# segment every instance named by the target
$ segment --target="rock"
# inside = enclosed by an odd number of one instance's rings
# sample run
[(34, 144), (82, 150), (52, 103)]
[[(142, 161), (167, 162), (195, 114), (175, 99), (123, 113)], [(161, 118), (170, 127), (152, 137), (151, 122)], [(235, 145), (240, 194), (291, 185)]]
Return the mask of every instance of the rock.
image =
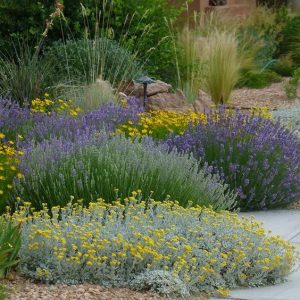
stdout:
[(123, 100), (121, 99), (127, 100), (128, 98), (126, 94), (121, 92), (119, 92), (118, 95), (118, 99), (120, 99)]
[(171, 85), (159, 80), (157, 82), (152, 84), (148, 85), (147, 90), (147, 95), (148, 97), (153, 96), (159, 93), (168, 93), (170, 90), (172, 86)]
[(214, 103), (212, 101), (210, 96), (203, 91), (201, 90), (199, 90), (199, 94), (198, 98), (194, 103), (193, 105), (194, 111), (200, 113), (204, 113), (210, 110), (214, 105)]
[[(120, 83), (118, 88), (118, 92), (124, 93), (125, 95), (130, 96), (143, 97), (144, 93), (144, 88), (142, 84), (138, 84), (131, 80), (125, 80)], [(147, 97), (155, 95), (159, 93), (166, 93), (170, 91), (171, 87), (171, 85), (159, 80), (155, 83), (151, 84), (148, 85), (147, 90)]]
[(193, 110), (193, 106), (188, 103), (182, 91), (177, 89), (176, 93), (159, 93), (155, 95), (148, 97), (148, 99), (146, 103), (146, 110), (161, 110), (179, 112), (188, 112), (189, 110)]

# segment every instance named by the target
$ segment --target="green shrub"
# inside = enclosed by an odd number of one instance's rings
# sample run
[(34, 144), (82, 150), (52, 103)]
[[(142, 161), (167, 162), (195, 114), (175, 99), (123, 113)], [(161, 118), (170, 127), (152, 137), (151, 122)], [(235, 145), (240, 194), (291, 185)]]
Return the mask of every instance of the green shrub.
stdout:
[(283, 30), (282, 35), (282, 41), (280, 45), (279, 46), (279, 50), (281, 54), (290, 54), (295, 64), (298, 65), (300, 64), (300, 16), (295, 16), (295, 17), (291, 19)]
[(27, 167), (25, 177), (17, 183), (15, 195), (32, 202), (33, 206), (37, 208), (42, 208), (42, 203), (46, 203), (51, 207), (55, 205), (66, 205), (70, 199), (70, 196), (83, 200), (86, 205), (100, 197), (108, 199), (113, 199), (115, 195), (115, 188), (119, 188), (120, 197), (127, 197), (132, 190), (141, 189), (148, 195), (154, 190), (156, 199), (164, 200), (168, 194), (181, 201), (181, 205), (186, 206), (191, 200), (194, 204), (211, 205), (216, 209), (223, 209), (233, 207), (235, 196), (213, 176), (206, 176), (204, 171), (199, 166), (196, 160), (191, 157), (174, 153), (169, 154), (161, 148), (157, 148), (152, 142), (147, 146), (141, 144), (137, 141), (133, 142), (122, 137), (116, 137), (94, 146), (88, 145), (73, 153), (62, 155), (60, 160), (57, 156), (57, 143), (43, 150), (38, 145), (26, 160)]
[(204, 292), (228, 297), (229, 288), (240, 286), (257, 286), (273, 284), (283, 281), (285, 277), (298, 262), (298, 255), (294, 247), (277, 236), (270, 236), (255, 219), (246, 219), (225, 211), (217, 213), (210, 209), (199, 207), (183, 208), (173, 201), (157, 202), (149, 198), (142, 202), (142, 195), (133, 191), (133, 196), (123, 200), (119, 199), (112, 204), (105, 204), (101, 198), (95, 203), (91, 203), (89, 208), (70, 204), (63, 208), (52, 208), (53, 219), (49, 217), (47, 207), (41, 213), (34, 213), (34, 219), (29, 216), (30, 206), (23, 207), (12, 217), (17, 221), (22, 219), (22, 248), (20, 252), (20, 270), (25, 275), (44, 282), (74, 284), (84, 282), (98, 283), (105, 286), (130, 287), (141, 290), (150, 289), (171, 296), (175, 295), (186, 296), (192, 293)]
[(19, 226), (13, 225), (12, 222), (1, 217), (0, 220), (0, 278), (2, 278), (6, 275), (10, 268), (18, 263), (17, 258), (21, 245), (21, 238), (19, 229)]
[[(115, 0), (112, 11), (112, 15), (116, 17), (112, 19), (112, 26), (117, 38), (123, 30), (128, 31), (129, 42), (128, 44), (131, 49), (139, 48), (139, 55), (143, 61), (146, 61), (145, 67), (151, 76), (165, 81), (174, 84), (176, 80), (174, 76), (176, 70), (174, 62), (174, 55), (173, 42), (170, 33), (168, 23), (176, 20), (176, 19), (186, 7), (186, 2), (191, 2), (184, 0), (173, 1), (163, 0), (156, 0), (140, 1), (138, 6), (136, 0)], [(131, 22), (124, 25), (124, 20), (133, 15), (135, 16)], [(147, 28), (146, 33), (144, 28)]]
[(286, 94), (289, 99), (293, 99), (297, 97), (297, 93), (298, 85), (300, 78), (300, 67), (294, 71), (293, 76), (284, 86)]
[(266, 87), (275, 82), (280, 82), (281, 78), (278, 74), (273, 71), (269, 70), (264, 70), (260, 72), (248, 72), (242, 76), (242, 77), (239, 83), (240, 86), (245, 86), (251, 88), (255, 88), (257, 89)]
[(293, 73), (295, 69), (295, 66), (290, 54), (286, 54), (288, 55), (283, 55), (279, 57), (279, 59), (275, 61), (275, 63), (270, 66), (270, 69), (274, 71), (278, 74), (282, 76), (288, 77), (292, 76)]

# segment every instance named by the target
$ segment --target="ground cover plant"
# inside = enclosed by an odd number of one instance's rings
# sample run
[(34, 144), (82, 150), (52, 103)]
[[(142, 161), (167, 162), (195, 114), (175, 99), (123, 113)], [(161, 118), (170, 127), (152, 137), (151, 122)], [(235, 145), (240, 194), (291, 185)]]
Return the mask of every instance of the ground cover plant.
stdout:
[(284, 206), (298, 199), (300, 192), (299, 187), (300, 174), (299, 170), (300, 154), (299, 140), (290, 132), (278, 123), (259, 117), (248, 116), (241, 113), (233, 114), (221, 109), (216, 115), (209, 118), (207, 124), (200, 123), (195, 127), (188, 129), (183, 135), (170, 137), (167, 142), (171, 149), (175, 148), (180, 152), (192, 153), (206, 163), (211, 172), (219, 174), (229, 186), (238, 193), (238, 205), (242, 210), (261, 209)]
[(279, 121), (286, 127), (291, 131), (295, 132), (300, 138), (300, 106), (296, 105), (295, 107), (282, 109), (273, 112), (272, 114), (275, 119)]
[(241, 286), (256, 286), (281, 282), (297, 262), (297, 254), (293, 246), (277, 237), (268, 235), (256, 220), (241, 219), (237, 215), (224, 211), (217, 213), (210, 209), (201, 207), (184, 208), (174, 201), (158, 202), (150, 198), (141, 199), (141, 191), (133, 191), (131, 197), (108, 204), (102, 198), (85, 209), (80, 205), (69, 204), (65, 207), (52, 207), (53, 218), (49, 217), (47, 208), (37, 213), (30, 214), (30, 204), (26, 203), (13, 217), (14, 222), (22, 221), (22, 247), (20, 253), (20, 269), (23, 274), (45, 282), (74, 284), (84, 282), (97, 283), (108, 286), (128, 286), (141, 290), (150, 289), (166, 295), (175, 295), (184, 296), (201, 291), (211, 294), (227, 296), (230, 288)]

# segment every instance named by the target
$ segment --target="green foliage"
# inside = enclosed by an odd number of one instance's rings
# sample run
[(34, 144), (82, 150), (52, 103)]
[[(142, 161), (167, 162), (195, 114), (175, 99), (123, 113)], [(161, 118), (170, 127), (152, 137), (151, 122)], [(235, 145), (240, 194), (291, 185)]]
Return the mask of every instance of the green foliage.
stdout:
[(297, 97), (297, 91), (298, 85), (300, 78), (300, 67), (296, 69), (293, 74), (293, 77), (289, 79), (289, 80), (284, 86), (286, 94), (289, 99), (293, 99)]
[(291, 77), (295, 69), (295, 66), (290, 54), (286, 54), (288, 55), (281, 55), (275, 62), (275, 63), (270, 66), (270, 69), (274, 71), (278, 74), (285, 77)]
[[(201, 46), (202, 42), (201, 34), (197, 29), (197, 19), (194, 19), (195, 26), (191, 26), (187, 25), (177, 34), (173, 36), (174, 47), (176, 66), (177, 81), (177, 85), (183, 92), (188, 101), (192, 103), (198, 98), (199, 90), (203, 82), (204, 60), (202, 55), (201, 50), (203, 50)], [(174, 28), (170, 28), (171, 32), (176, 30)]]
[[(126, 25), (125, 30), (128, 31), (128, 35), (130, 42), (130, 47), (134, 48), (138, 46), (140, 55), (143, 61), (147, 59), (146, 68), (150, 74), (158, 79), (161, 79), (167, 82), (174, 83), (175, 66), (174, 61), (173, 41), (170, 35), (168, 24), (169, 20), (174, 21), (180, 14), (186, 6), (184, 4), (188, 1), (182, 0), (176, 1), (176, 4), (166, 0), (157, 0), (139, 1), (138, 6), (136, 0), (130, 0), (126, 1), (120, 0), (115, 0), (113, 7), (113, 15), (116, 17), (113, 19), (112, 28), (114, 29), (116, 36), (120, 35), (121, 30), (124, 30), (123, 20), (125, 20), (127, 16), (135, 15), (130, 25)], [(147, 28), (147, 31), (145, 35), (145, 28)]]
[[(24, 199), (30, 199), (34, 207), (41, 209), (43, 203), (47, 203), (49, 207), (57, 205), (66, 205), (72, 195), (77, 199), (84, 199), (84, 205), (101, 197), (112, 200), (115, 196), (115, 188), (119, 189), (120, 196), (127, 197), (132, 190), (141, 189), (148, 195), (153, 190), (157, 199), (164, 200), (168, 194), (179, 200), (181, 205), (186, 206), (190, 200), (195, 204), (210, 205), (216, 209), (232, 207), (235, 197), (231, 192), (227, 192), (227, 187), (222, 185), (215, 177), (206, 176), (196, 160), (185, 155), (170, 154), (152, 144), (145, 146), (137, 141), (133, 142), (122, 137), (115, 137), (96, 146), (83, 146), (81, 150), (69, 154), (63, 155), (61, 159), (53, 159), (57, 150), (56, 146), (49, 148), (43, 152), (39, 146), (31, 152), (26, 161), (30, 167), (24, 178), (19, 181), (16, 185), (15, 197), (11, 197), (14, 202), (17, 195)], [(44, 158), (46, 163), (40, 164), (41, 154)]]
[(291, 19), (283, 30), (282, 35), (282, 40), (279, 46), (279, 50), (280, 54), (290, 54), (291, 57), (296, 65), (300, 65), (300, 16), (295, 16), (295, 17)]
[(135, 78), (143, 73), (141, 64), (138, 64), (136, 60), (136, 55), (121, 47), (118, 41), (101, 36), (99, 37), (96, 36), (93, 40), (89, 39), (73, 40), (69, 40), (64, 43), (60, 42), (55, 42), (48, 50), (45, 56), (46, 59), (53, 62), (54, 64), (56, 76), (63, 82), (67, 82), (83, 84), (90, 84), (95, 82), (99, 78), (109, 81), (114, 87), (120, 80)]
[(207, 37), (207, 60), (204, 83), (205, 90), (211, 95), (213, 101), (216, 105), (228, 103), (232, 91), (239, 79), (242, 63), (238, 51), (238, 42), (236, 37), (233, 33), (219, 32), (217, 31)]
[(36, 37), (43, 33), (45, 21), (54, 8), (54, 1), (52, 0), (37, 1), (33, 0), (1, 0), (0, 5), (0, 50), (2, 51), (10, 48), (11, 42), (17, 43), (20, 38), (26, 38), (31, 46), (36, 42)]
[(4, 284), (0, 284), (0, 300), (4, 300), (8, 299), (8, 294), (9, 290), (8, 290), (7, 286), (3, 285)]
[[(141, 55), (140, 57), (142, 61), (146, 61), (146, 67), (151, 75), (169, 82), (173, 81), (175, 68), (174, 64), (172, 42), (169, 36), (167, 21), (174, 19), (179, 16), (185, 6), (185, 0), (177, 1), (177, 4), (171, 4), (166, 0), (156, 0), (140, 1), (138, 6), (136, 0), (121, 1), (117, 0), (112, 1), (106, 0), (99, 2), (92, 0), (87, 0), (82, 3), (84, 6), (84, 16), (80, 0), (63, 0), (64, 7), (63, 14), (64, 18), (55, 18), (51, 29), (48, 33), (46, 41), (49, 44), (62, 38), (80, 39), (86, 36), (86, 30), (88, 25), (90, 36), (94, 36), (97, 30), (97, 24), (103, 29), (109, 29), (118, 41), (126, 32), (127, 46), (130, 51), (138, 48)], [(26, 0), (26, 3), (14, 0), (3, 0), (0, 5), (0, 40), (2, 40), (2, 49), (7, 48), (7, 42), (3, 42), (10, 38), (26, 36), (33, 46), (37, 36), (43, 33), (45, 21), (54, 10), (54, 1), (49, 0), (37, 3), (35, 0)]]
[(2, 278), (6, 275), (10, 268), (18, 263), (17, 258), (21, 245), (21, 237), (20, 235), (19, 226), (14, 225), (10, 220), (7, 220), (2, 217), (0, 219), (0, 278)]
[(51, 61), (41, 58), (37, 52), (33, 52), (32, 48), (24, 42), (19, 42), (18, 46), (10, 45), (11, 48), (15, 49), (15, 53), (0, 53), (0, 96), (7, 96), (18, 102), (22, 106), (26, 102), (43, 95), (46, 91), (50, 89), (51, 85), (56, 79), (52, 77), (53, 73), (52, 71), (53, 65)]
[(283, 6), (288, 4), (288, 0), (258, 0), (257, 3), (258, 4), (263, 5), (267, 5), (269, 7), (278, 7)]
[(278, 74), (273, 71), (269, 70), (264, 70), (260, 72), (248, 72), (244, 74), (243, 75), (239, 83), (240, 86), (243, 86), (257, 89), (266, 87), (275, 82), (280, 82), (281, 78)]

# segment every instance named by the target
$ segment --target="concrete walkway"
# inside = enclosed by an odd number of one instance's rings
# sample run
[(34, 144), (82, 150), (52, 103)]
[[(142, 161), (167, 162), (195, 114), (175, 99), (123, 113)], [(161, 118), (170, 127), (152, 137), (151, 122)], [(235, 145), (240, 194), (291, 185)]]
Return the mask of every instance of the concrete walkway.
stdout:
[[(229, 299), (250, 300), (300, 300), (300, 269), (296, 270), (287, 277), (287, 282), (276, 285), (257, 288), (246, 288), (233, 290)], [(263, 222), (265, 228), (272, 230), (273, 234), (279, 235), (283, 238), (295, 244), (300, 252), (300, 210), (275, 210), (273, 211), (266, 211), (250, 213), (242, 213), (242, 215), (254, 215), (258, 220)]]

